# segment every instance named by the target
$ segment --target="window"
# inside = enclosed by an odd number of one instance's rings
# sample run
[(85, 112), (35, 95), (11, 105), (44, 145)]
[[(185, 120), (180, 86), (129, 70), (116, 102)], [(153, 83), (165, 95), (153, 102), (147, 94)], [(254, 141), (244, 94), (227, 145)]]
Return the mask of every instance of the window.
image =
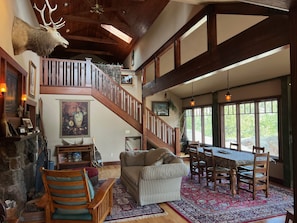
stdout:
[(185, 129), (186, 129), (185, 133), (189, 141), (198, 141), (202, 143), (208, 144), (212, 144), (213, 142), (212, 127), (212, 108), (210, 107), (196, 107), (198, 108), (188, 109), (185, 112)]
[(275, 99), (269, 100), (271, 99), (258, 102), (245, 102), (243, 103), (223, 105), (222, 120), (222, 133), (223, 143), (222, 143), (225, 147), (229, 147), (231, 141), (234, 142), (239, 142), (241, 150), (245, 151), (252, 152), (253, 145), (265, 147), (265, 151), (270, 153), (272, 156), (279, 157), (279, 140), (278, 117), (278, 101)]

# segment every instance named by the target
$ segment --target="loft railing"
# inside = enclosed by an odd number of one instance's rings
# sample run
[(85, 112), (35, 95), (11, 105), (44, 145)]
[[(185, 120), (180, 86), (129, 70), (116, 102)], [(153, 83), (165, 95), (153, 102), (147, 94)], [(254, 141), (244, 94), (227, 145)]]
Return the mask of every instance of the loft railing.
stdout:
[[(113, 109), (119, 109), (125, 112), (129, 116), (122, 117), (128, 122), (131, 120), (137, 122), (141, 126), (143, 122), (142, 119), (143, 115), (142, 110), (142, 103), (101, 70), (94, 64), (92, 63), (90, 59), (86, 59), (86, 61), (74, 60), (67, 60), (47, 58), (41, 58), (41, 65), (40, 82), (41, 94), (43, 87), (55, 87), (55, 91), (57, 92), (57, 87), (61, 87), (64, 89), (69, 87), (74, 88), (90, 88), (100, 95), (112, 102), (113, 106), (108, 106)], [(176, 142), (177, 138), (176, 129), (174, 129), (169, 125), (153, 113), (150, 109), (146, 108), (145, 114), (147, 131), (149, 131), (164, 143), (168, 144), (172, 148), (176, 151)], [(143, 132), (143, 128), (137, 128), (138, 131)], [(95, 93), (90, 93), (94, 96)]]

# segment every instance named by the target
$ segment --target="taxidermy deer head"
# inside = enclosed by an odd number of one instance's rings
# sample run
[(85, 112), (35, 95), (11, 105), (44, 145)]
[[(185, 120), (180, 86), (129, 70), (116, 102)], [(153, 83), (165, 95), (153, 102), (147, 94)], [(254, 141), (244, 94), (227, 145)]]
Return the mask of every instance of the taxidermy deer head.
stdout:
[[(57, 10), (57, 4), (53, 9), (49, 4), (48, 0), (45, 0), (46, 2), (41, 10), (34, 4), (33, 8), (37, 10), (40, 14), (43, 22), (43, 25), (40, 24), (40, 27), (32, 27), (27, 23), (20, 19), (16, 17), (14, 19), (12, 33), (12, 42), (15, 56), (27, 50), (30, 50), (36, 53), (40, 56), (47, 56), (53, 51), (56, 46), (60, 45), (66, 48), (70, 44), (67, 40), (63, 38), (57, 30), (61, 28), (65, 25), (65, 20), (64, 22), (62, 17), (58, 22), (54, 22), (51, 15), (53, 11)], [(47, 5), (49, 12), (50, 22), (46, 23), (44, 12)]]

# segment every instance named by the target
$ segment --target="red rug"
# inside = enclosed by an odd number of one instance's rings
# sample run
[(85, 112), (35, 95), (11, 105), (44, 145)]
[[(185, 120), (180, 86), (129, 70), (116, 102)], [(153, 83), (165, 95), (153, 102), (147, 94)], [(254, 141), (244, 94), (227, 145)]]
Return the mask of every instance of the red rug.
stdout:
[(293, 207), (293, 192), (289, 190), (271, 185), (270, 186), (270, 194), (268, 198), (266, 198), (264, 192), (259, 191), (255, 200), (252, 199), (252, 194), (241, 190), (239, 194), (232, 196), (228, 186), (218, 186), (217, 191), (213, 191), (211, 182), (207, 188), (205, 179), (201, 180), (201, 184), (199, 184), (197, 179), (191, 180), (189, 176), (183, 178), (181, 191), (182, 199), (181, 201), (167, 202), (171, 207), (188, 221), (198, 223), (238, 223), (249, 222), (282, 215), (286, 214), (286, 209)]

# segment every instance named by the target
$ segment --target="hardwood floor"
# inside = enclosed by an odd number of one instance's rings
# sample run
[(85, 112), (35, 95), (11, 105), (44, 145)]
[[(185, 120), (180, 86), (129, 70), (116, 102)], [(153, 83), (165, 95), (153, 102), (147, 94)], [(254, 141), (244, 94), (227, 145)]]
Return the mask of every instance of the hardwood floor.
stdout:
[[(168, 213), (168, 215), (159, 217), (141, 219), (137, 220), (129, 221), (124, 221), (127, 223), (186, 223), (187, 221), (178, 214), (166, 204), (164, 203), (163, 203), (159, 205)], [(111, 177), (115, 178), (119, 178), (120, 176), (120, 166), (118, 165), (106, 165), (100, 168), (99, 169), (99, 178), (101, 179), (105, 179)], [(285, 216), (279, 216), (281, 217), (277, 217), (269, 219), (259, 221), (251, 222), (254, 223), (284, 223), (285, 221)], [(209, 222), (204, 222), (207, 223)]]

